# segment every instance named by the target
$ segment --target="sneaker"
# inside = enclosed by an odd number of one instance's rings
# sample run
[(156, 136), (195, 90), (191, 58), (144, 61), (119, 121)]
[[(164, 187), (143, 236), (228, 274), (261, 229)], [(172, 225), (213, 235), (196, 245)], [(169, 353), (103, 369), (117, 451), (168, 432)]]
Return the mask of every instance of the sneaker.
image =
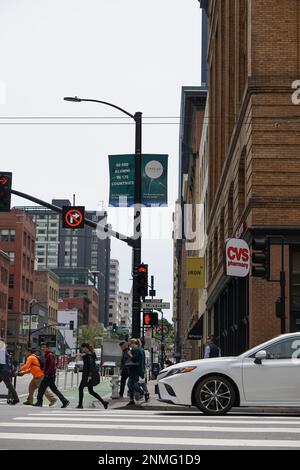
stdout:
[(129, 404), (128, 402), (126, 406), (134, 406), (135, 404), (135, 402), (134, 401), (130, 401)]
[(41, 404), (37, 402), (38, 403), (35, 403), (31, 406), (38, 407), (43, 407), (43, 404)]
[(148, 402), (150, 397), (150, 395), (151, 394), (147, 393), (145, 395), (145, 402)]
[(49, 406), (50, 407), (54, 406), (54, 405), (57, 401), (58, 400), (54, 398), (54, 399), (50, 401)]
[(31, 405), (31, 406), (34, 404), (27, 401), (26, 401), (22, 403), (24, 404), (22, 405)]
[(83, 405), (78, 405), (77, 404), (76, 409), (83, 409)]
[(18, 400), (13, 399), (11, 400), (10, 400), (9, 404), (14, 405), (20, 402), (19, 398)]
[(107, 407), (108, 409), (109, 402), (105, 401), (104, 403), (103, 401), (103, 405), (106, 411)]
[(67, 401), (61, 406), (61, 408), (65, 408), (71, 404), (69, 403), (71, 402)]

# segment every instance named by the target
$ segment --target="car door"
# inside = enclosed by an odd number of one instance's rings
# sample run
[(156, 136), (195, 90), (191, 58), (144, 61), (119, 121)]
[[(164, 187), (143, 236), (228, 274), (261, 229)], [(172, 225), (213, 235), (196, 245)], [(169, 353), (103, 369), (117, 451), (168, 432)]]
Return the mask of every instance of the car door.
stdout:
[(244, 394), (247, 402), (262, 403), (262, 404), (269, 403), (273, 404), (277, 403), (296, 404), (300, 404), (300, 334), (294, 336), (277, 340), (265, 347), (261, 349), (267, 351), (267, 358), (260, 364), (255, 364), (255, 354), (249, 357), (245, 357), (242, 364), (243, 374), (243, 384)]

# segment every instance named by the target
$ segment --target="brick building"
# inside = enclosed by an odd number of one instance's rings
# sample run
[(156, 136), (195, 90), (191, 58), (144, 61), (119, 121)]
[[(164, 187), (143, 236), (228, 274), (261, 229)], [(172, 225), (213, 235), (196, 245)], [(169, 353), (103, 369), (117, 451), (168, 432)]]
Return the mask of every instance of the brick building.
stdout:
[(28, 331), (22, 329), (22, 315), (30, 312), (30, 302), (33, 297), (34, 265), (35, 255), (35, 225), (30, 217), (24, 211), (16, 210), (12, 210), (14, 211), (1, 213), (0, 222), (0, 249), (9, 255), (10, 260), (9, 279), (7, 336), (8, 350), (12, 352), (17, 360), (23, 357), (27, 342)]
[[(225, 355), (236, 354), (281, 332), (280, 320), (275, 316), (275, 302), (280, 294), (279, 285), (250, 275), (246, 278), (228, 278), (223, 275), (222, 261), (224, 241), (234, 236), (244, 238), (250, 245), (254, 237), (281, 236), (285, 237), (286, 307), (286, 331), (300, 330), (300, 184), (299, 129), (300, 107), (292, 103), (292, 83), (300, 77), (300, 42), (299, 29), (300, 5), (298, 0), (200, 0), (200, 4), (205, 10), (209, 19), (209, 40), (207, 57), (209, 78), (208, 175), (207, 225), (208, 247), (206, 252), (208, 292), (207, 309), (207, 322), (210, 332), (214, 332)], [(271, 270), (273, 279), (279, 279), (280, 242), (273, 239), (271, 249)]]
[(59, 282), (59, 279), (55, 273), (47, 269), (42, 270), (34, 272), (34, 298), (42, 305), (47, 309), (47, 324), (49, 325), (47, 329), (47, 333), (52, 334), (56, 334), (56, 327), (51, 328), (51, 324), (55, 325), (58, 321), (57, 313), (58, 311)]
[(191, 329), (199, 319), (199, 302), (200, 294), (199, 289), (186, 289), (187, 273), (187, 257), (200, 257), (199, 231), (195, 224), (199, 223), (200, 185), (199, 154), (200, 142), (204, 120), (204, 116), (207, 97), (207, 87), (182, 87), (179, 163), (179, 188), (177, 208), (173, 218), (174, 224), (174, 301), (173, 320), (175, 327), (175, 358), (189, 360), (195, 357), (199, 357), (199, 342), (187, 339)]
[(0, 249), (0, 338), (6, 341), (7, 328), (8, 312), (7, 314), (8, 306), (9, 279), (10, 260), (9, 256)]

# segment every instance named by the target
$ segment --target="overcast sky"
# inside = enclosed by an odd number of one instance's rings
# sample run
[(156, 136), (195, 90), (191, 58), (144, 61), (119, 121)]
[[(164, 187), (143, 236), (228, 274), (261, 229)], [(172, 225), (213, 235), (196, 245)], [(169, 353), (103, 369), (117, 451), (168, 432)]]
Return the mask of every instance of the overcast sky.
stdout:
[[(169, 200), (171, 208), (177, 196), (180, 98), (182, 86), (200, 85), (201, 51), (201, 13), (198, 0), (0, 0), (0, 117), (69, 117), (65, 119), (22, 121), (18, 120), (0, 121), (0, 142), (1, 170), (13, 172), (13, 187), (49, 201), (53, 198), (70, 198), (76, 193), (76, 202), (92, 210), (105, 206), (111, 221), (115, 220), (114, 210), (107, 208), (109, 180), (107, 155), (134, 153), (134, 123), (116, 111), (102, 105), (91, 103), (68, 103), (63, 101), (64, 96), (78, 96), (109, 101), (131, 112), (142, 111), (144, 116), (143, 135), (143, 153), (169, 154)], [(171, 209), (162, 209), (158, 215), (157, 210), (145, 209), (145, 221), (151, 214), (156, 215), (150, 224), (156, 225), (159, 215), (164, 227), (163, 236), (169, 240), (143, 241), (142, 260), (149, 265), (150, 274), (155, 274), (157, 297), (172, 302), (173, 276), (172, 272)], [(120, 260), (120, 290), (130, 290), (131, 251), (123, 242), (113, 241), (111, 256)], [(122, 222), (120, 229), (125, 233), (132, 235), (132, 226)], [(25, 200), (13, 197), (13, 205), (28, 205)]]

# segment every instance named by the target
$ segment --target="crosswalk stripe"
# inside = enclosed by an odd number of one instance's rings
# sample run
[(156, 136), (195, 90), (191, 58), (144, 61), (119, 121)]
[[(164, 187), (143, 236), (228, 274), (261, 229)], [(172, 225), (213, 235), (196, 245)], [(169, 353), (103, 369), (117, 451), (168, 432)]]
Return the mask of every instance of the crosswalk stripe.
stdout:
[(84, 435), (62, 434), (18, 433), (8, 433), (0, 432), (0, 439), (4, 439), (16, 441), (17, 440), (55, 441), (66, 442), (86, 442), (124, 444), (162, 445), (171, 446), (198, 447), (202, 446), (207, 447), (240, 447), (278, 448), (300, 448), (300, 440), (270, 440), (266, 441), (262, 440), (242, 439), (223, 439), (193, 438), (161, 437), (151, 437), (151, 442), (149, 442), (149, 436), (99, 435)]
[(267, 433), (271, 434), (276, 433), (289, 433), (300, 434), (300, 428), (249, 428), (221, 426), (222, 427), (210, 426), (176, 426), (172, 425), (168, 426), (156, 425), (138, 425), (134, 424), (130, 425), (124, 424), (94, 424), (76, 423), (76, 425), (68, 423), (28, 423), (14, 422), (12, 423), (1, 423), (1, 427), (16, 427), (45, 428), (43, 427), (52, 428), (61, 428), (84, 429), (102, 429), (125, 430), (130, 430), (137, 431), (135, 430), (152, 431), (172, 431), (195, 432), (213, 432), (236, 433)]
[(39, 416), (22, 417), (18, 417), (14, 418), (15, 420), (26, 421), (47, 421), (45, 422), (54, 421), (65, 421), (74, 422), (78, 421), (95, 422), (107, 421), (110, 422), (116, 422), (123, 421), (136, 423), (143, 422), (151, 423), (152, 422), (181, 423), (225, 424), (233, 424), (231, 425), (242, 424), (249, 425), (253, 424), (258, 425), (258, 424), (283, 425), (300, 425), (300, 421), (277, 421), (259, 420), (252, 422), (241, 420), (232, 421), (225, 419), (212, 420), (208, 419), (173, 419), (161, 418), (159, 417), (155, 419), (151, 418), (132, 418), (122, 417), (118, 418), (110, 416), (102, 417), (103, 416), (88, 417), (88, 418), (81, 416), (75, 417), (47, 416), (42, 417), (38, 415)]

